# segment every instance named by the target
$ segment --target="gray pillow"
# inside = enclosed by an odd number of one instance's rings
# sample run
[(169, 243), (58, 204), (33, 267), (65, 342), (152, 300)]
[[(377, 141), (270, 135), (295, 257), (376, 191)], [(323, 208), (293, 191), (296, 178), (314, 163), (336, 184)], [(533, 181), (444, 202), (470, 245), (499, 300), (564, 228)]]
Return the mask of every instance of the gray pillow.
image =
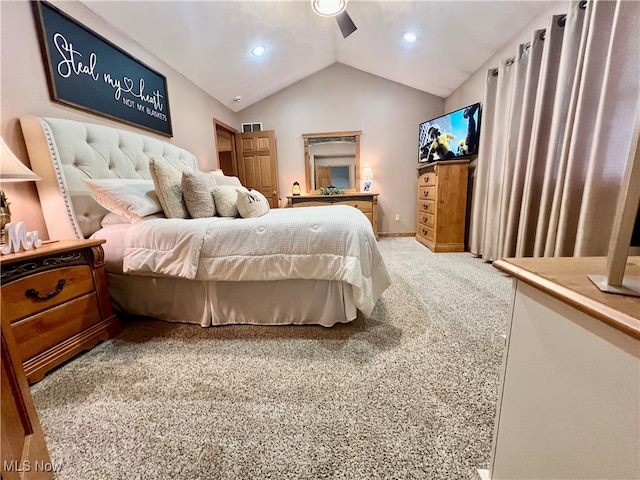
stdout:
[(182, 175), (182, 190), (184, 201), (188, 211), (192, 218), (203, 218), (215, 216), (216, 212), (213, 191), (216, 185), (216, 177), (220, 175), (198, 171), (185, 171)]

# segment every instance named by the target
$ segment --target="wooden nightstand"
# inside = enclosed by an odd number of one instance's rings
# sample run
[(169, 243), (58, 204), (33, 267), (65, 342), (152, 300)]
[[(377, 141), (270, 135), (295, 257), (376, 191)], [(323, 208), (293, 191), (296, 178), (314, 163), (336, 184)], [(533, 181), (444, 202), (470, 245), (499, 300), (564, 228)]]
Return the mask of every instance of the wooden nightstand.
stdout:
[(105, 240), (74, 240), (60, 241), (44, 245), (39, 248), (0, 257), (1, 274), (1, 313), (3, 322), (9, 322), (17, 345), (17, 353), (23, 364), (27, 380), (31, 383), (41, 380), (46, 372), (84, 350), (91, 349), (98, 341), (110, 339), (123, 329), (111, 308), (104, 271), (104, 255), (101, 245)]
[(378, 239), (378, 226), (377, 211), (378, 193), (346, 193), (339, 195), (321, 195), (317, 194), (311, 195), (287, 196), (289, 207), (326, 206), (327, 205), (349, 205), (362, 211), (372, 224), (373, 231), (376, 239)]

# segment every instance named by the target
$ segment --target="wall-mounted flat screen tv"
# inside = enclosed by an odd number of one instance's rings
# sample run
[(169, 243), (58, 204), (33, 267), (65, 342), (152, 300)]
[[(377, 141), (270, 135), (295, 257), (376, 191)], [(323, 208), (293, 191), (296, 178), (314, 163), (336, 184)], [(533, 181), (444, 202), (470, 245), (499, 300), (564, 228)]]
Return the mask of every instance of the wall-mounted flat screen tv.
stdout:
[(476, 154), (478, 149), (481, 106), (479, 102), (466, 107), (422, 123), (419, 126), (419, 143), (418, 162), (423, 163), (469, 157)]

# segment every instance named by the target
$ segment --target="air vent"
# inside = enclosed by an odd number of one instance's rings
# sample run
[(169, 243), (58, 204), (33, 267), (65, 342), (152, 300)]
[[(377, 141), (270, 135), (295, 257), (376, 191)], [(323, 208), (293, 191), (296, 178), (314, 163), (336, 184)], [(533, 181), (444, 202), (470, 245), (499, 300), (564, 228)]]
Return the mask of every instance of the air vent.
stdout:
[(242, 123), (242, 131), (243, 133), (247, 132), (251, 132), (262, 131), (262, 123), (260, 122), (254, 122), (252, 123)]

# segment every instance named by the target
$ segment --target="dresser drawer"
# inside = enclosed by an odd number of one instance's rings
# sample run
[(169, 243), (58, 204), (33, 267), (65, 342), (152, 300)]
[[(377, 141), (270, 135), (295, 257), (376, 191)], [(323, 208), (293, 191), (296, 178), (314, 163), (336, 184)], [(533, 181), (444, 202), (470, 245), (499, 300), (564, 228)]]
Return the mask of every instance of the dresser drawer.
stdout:
[(423, 225), (419, 225), (419, 232), (421, 236), (430, 241), (434, 240), (434, 229)]
[(420, 187), (419, 190), (419, 200), (435, 200), (436, 194), (436, 189), (435, 185), (430, 187)]
[(360, 210), (364, 213), (371, 213), (373, 210), (372, 203), (368, 201), (351, 200), (347, 201), (343, 201), (335, 202), (335, 205), (346, 205), (354, 207)]
[(418, 215), (418, 219), (419, 223), (426, 227), (435, 228), (435, 216), (432, 214), (419, 212)]
[(81, 265), (50, 270), (21, 279), (3, 286), (1, 303), (2, 315), (8, 318), (10, 322), (38, 313), (56, 306), (94, 290), (91, 268), (86, 265)]
[(434, 201), (426, 200), (422, 200), (418, 202), (418, 213), (420, 214), (425, 213), (434, 214), (435, 212), (435, 203)]
[(427, 172), (429, 173), (422, 174), (419, 178), (419, 187), (426, 187), (435, 186), (437, 177), (435, 172)]
[(101, 321), (96, 294), (92, 292), (33, 316), (18, 321), (13, 324), (12, 328), (21, 358), (23, 362), (71, 337), (75, 334)]
[(306, 201), (302, 202), (296, 202), (291, 205), (295, 208), (298, 207), (308, 207), (325, 206), (329, 205), (329, 203), (320, 201)]

